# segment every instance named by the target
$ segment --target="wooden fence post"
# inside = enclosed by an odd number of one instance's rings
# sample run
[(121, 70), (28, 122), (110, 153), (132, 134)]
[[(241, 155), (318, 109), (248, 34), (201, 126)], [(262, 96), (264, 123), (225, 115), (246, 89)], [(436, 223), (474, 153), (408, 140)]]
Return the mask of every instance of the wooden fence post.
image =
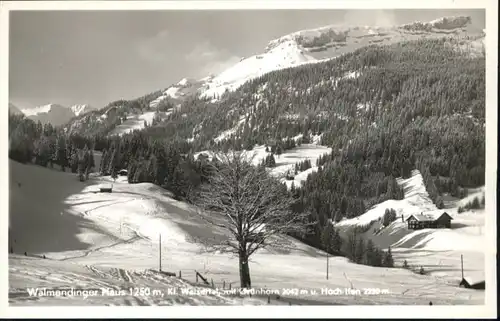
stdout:
[(179, 278), (182, 278), (182, 274), (180, 269), (179, 272)]
[(199, 274), (195, 273), (196, 279), (196, 283), (198, 283), (198, 275)]

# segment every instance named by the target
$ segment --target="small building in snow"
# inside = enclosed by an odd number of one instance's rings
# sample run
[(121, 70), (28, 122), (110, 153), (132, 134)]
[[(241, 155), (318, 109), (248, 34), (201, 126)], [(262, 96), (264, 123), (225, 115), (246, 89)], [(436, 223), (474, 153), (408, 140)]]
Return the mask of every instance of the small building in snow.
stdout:
[(441, 213), (437, 213), (433, 215), (429, 214), (424, 215), (423, 213), (417, 214), (412, 215), (406, 219), (407, 224), (409, 229), (437, 228), (451, 228), (451, 221), (453, 218), (446, 212)]
[(102, 184), (104, 185), (100, 185), (99, 188), (101, 193), (111, 193), (112, 191), (112, 187), (114, 187), (110, 184)]
[(123, 170), (118, 171), (118, 175), (121, 176), (126, 176), (128, 175), (128, 171), (125, 169), (121, 169)]
[(475, 278), (468, 276), (463, 278), (459, 285), (461, 287), (467, 288), (480, 290), (484, 290), (485, 288), (485, 282), (484, 278)]

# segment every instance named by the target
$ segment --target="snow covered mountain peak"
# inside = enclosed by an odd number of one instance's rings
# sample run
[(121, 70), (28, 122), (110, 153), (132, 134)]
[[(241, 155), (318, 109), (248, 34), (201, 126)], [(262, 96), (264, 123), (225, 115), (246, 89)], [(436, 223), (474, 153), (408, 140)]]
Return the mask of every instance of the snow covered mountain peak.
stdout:
[[(442, 37), (448, 34), (454, 34), (459, 35), (466, 32), (478, 32), (469, 28), (472, 19), (467, 16), (454, 16), (452, 17), (443, 17), (423, 24), (418, 22), (401, 26), (382, 27), (378, 26), (361, 26), (331, 25), (318, 28), (297, 31), (270, 41), (262, 54), (243, 59), (235, 65), (212, 79), (202, 91), (202, 96), (217, 98), (227, 90), (234, 90), (249, 80), (275, 70), (296, 66), (306, 63), (317, 62), (335, 57), (345, 53), (351, 52), (364, 46), (375, 44), (388, 44), (405, 40), (411, 40), (422, 37)], [(424, 25), (423, 34), (413, 32), (419, 25)]]
[(40, 106), (33, 108), (27, 108), (21, 110), (23, 114), (27, 117), (36, 121), (40, 121), (43, 123), (50, 123), (53, 125), (61, 125), (67, 122), (74, 117), (90, 111), (94, 109), (94, 108), (87, 104), (75, 105), (68, 108), (59, 104), (49, 103), (49, 104)]
[(344, 26), (332, 25), (322, 27), (313, 29), (300, 30), (273, 40), (269, 42), (268, 46), (266, 48), (266, 52), (274, 50), (278, 47), (291, 42), (296, 44), (299, 47), (306, 48), (311, 46), (314, 41), (323, 39), (325, 41), (327, 40), (339, 42), (346, 41), (347, 36), (349, 28)]
[(214, 98), (220, 97), (225, 91), (233, 91), (248, 81), (255, 78), (272, 71), (300, 65), (306, 63), (313, 62), (318, 60), (304, 52), (295, 39), (284, 37), (278, 41), (272, 42), (267, 47), (264, 53), (256, 55), (243, 59), (236, 64), (207, 82), (205, 87), (202, 91), (202, 96)]
[(40, 106), (33, 108), (22, 109), (22, 111), (27, 117), (34, 116), (35, 116), (42, 113), (48, 113), (52, 111), (60, 109), (65, 107), (62, 106), (57, 104), (49, 103), (50, 104)]
[(443, 17), (427, 22), (422, 22), (418, 21), (400, 26), (402, 28), (408, 30), (436, 31), (437, 30), (451, 30), (461, 28), (466, 28), (471, 24), (472, 20), (470, 16), (451, 16), (447, 17)]
[(177, 84), (179, 86), (183, 87), (187, 87), (191, 85), (197, 81), (192, 79), (186, 78), (184, 78), (180, 80)]
[(407, 24), (390, 26), (380, 26), (330, 25), (322, 27), (297, 31), (270, 41), (262, 53), (244, 58), (228, 69), (217, 75), (195, 80), (183, 79), (176, 84), (168, 88), (160, 99), (168, 98), (181, 99), (191, 94), (198, 94), (202, 97), (218, 100), (227, 91), (233, 91), (248, 81), (273, 71), (277, 70), (331, 59), (369, 45), (386, 45), (402, 41), (408, 41), (423, 38), (436, 38), (450, 36), (459, 36), (475, 34), (484, 37), (484, 30), (475, 28), (471, 26), (472, 21), (470, 16), (453, 16), (436, 19), (428, 22), (415, 22)]
[(78, 104), (70, 107), (70, 108), (76, 116), (78, 116), (82, 114), (90, 111), (94, 109), (96, 109), (87, 104)]
[[(398, 26), (377, 26), (331, 25), (313, 29), (301, 30), (284, 36), (271, 41), (265, 51), (273, 51), (277, 47), (290, 42), (296, 42), (299, 47), (311, 53), (315, 53), (325, 51), (329, 49), (340, 49), (345, 48), (358, 49), (358, 44), (367, 45), (377, 43), (383, 43), (399, 41), (406, 39), (417, 32), (429, 33), (425, 36), (437, 36), (447, 33), (478, 32), (471, 27), (472, 20), (470, 16), (453, 16), (449, 17), (443, 17), (427, 22), (420, 22), (418, 21)], [(343, 53), (346, 50), (336, 50)]]

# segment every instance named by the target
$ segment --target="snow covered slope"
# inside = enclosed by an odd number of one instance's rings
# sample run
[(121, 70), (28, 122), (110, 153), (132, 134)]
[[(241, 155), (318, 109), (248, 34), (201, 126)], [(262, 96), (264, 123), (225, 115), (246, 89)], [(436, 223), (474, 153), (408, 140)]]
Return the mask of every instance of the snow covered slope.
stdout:
[(334, 25), (308, 30), (299, 31), (275, 40), (274, 43), (293, 40), (297, 42), (304, 50), (317, 59), (332, 58), (368, 45), (385, 45), (402, 41), (413, 40), (425, 38), (459, 37), (470, 36), (484, 39), (485, 34), (483, 30), (474, 26), (470, 17), (466, 16), (450, 16), (427, 22), (415, 22), (398, 26), (387, 27), (371, 26), (356, 26)]
[(414, 170), (410, 178), (406, 179), (399, 179), (398, 184), (403, 188), (405, 195), (404, 200), (388, 200), (376, 205), (364, 214), (352, 219), (343, 220), (335, 225), (338, 226), (361, 226), (366, 225), (383, 217), (386, 209), (392, 209), (396, 210), (398, 218), (401, 220), (401, 216), (408, 217), (413, 214), (418, 214), (422, 212), (435, 211), (437, 208), (429, 197), (424, 184), (423, 179), (419, 171)]
[(82, 114), (86, 113), (95, 109), (95, 108), (89, 105), (85, 104), (81, 105), (74, 105), (69, 108), (73, 111), (73, 112), (75, 116), (78, 116)]
[[(62, 261), (17, 255), (12, 255), (9, 264), (9, 305), (16, 306), (34, 305), (39, 306), (71, 306), (75, 305), (124, 306), (186, 305), (190, 306), (217, 305), (262, 305), (267, 303), (264, 299), (207, 293), (204, 287), (192, 285), (186, 281), (175, 277), (167, 276), (154, 270), (132, 271), (119, 268), (101, 267), (90, 265), (83, 265)], [(60, 295), (56, 296), (45, 293), (56, 290), (63, 291), (73, 291), (67, 296)], [(139, 295), (139, 292), (134, 290), (130, 291), (131, 287), (141, 288), (150, 290), (149, 295)], [(195, 293), (190, 296), (185, 293)]]
[(171, 86), (166, 89), (161, 96), (150, 102), (150, 108), (156, 108), (160, 102), (168, 98), (172, 101), (177, 104), (187, 97), (191, 97), (199, 93), (197, 92), (204, 86), (207, 81), (210, 81), (211, 77), (206, 77), (199, 80), (190, 79), (186, 78), (181, 79), (178, 83)]
[[(135, 130), (139, 130), (145, 128), (145, 122), (148, 126), (151, 125), (155, 115), (155, 112), (146, 112), (142, 114), (137, 114), (129, 115), (126, 121), (119, 125), (110, 132), (110, 135), (121, 135)], [(166, 113), (161, 113), (164, 114)]]
[(304, 63), (313, 62), (317, 60), (303, 52), (296, 41), (291, 40), (284, 41), (272, 46), (268, 46), (263, 54), (251, 56), (242, 60), (232, 67), (226, 70), (209, 81), (203, 91), (202, 96), (214, 98), (220, 97), (226, 90), (233, 91), (248, 81), (255, 78), (272, 71), (300, 65)]
[(203, 97), (217, 100), (225, 91), (233, 91), (248, 81), (271, 71), (298, 66), (305, 63), (313, 63), (333, 58), (369, 45), (385, 45), (398, 42), (427, 38), (458, 37), (471, 36), (478, 39), (477, 43), (461, 50), (468, 50), (474, 53), (482, 50), (485, 35), (484, 30), (474, 26), (470, 17), (466, 16), (450, 16), (427, 22), (417, 22), (393, 27), (332, 25), (314, 29), (298, 31), (270, 41), (263, 53), (244, 58), (236, 64), (218, 75), (208, 77), (198, 80), (183, 79), (179, 83), (168, 88), (163, 96), (181, 99), (192, 94), (199, 94)]
[[(274, 155), (276, 163), (276, 166), (270, 169), (271, 174), (282, 177), (287, 174), (291, 175), (294, 179), (287, 180), (284, 178), (282, 179), (287, 185), (289, 189), (293, 183), (296, 187), (300, 186), (310, 173), (317, 171), (316, 161), (322, 155), (331, 153), (331, 148), (315, 144), (302, 144), (299, 146), (285, 151), (280, 155)], [(244, 152), (255, 166), (259, 164), (268, 156), (272, 154), (271, 152), (266, 152), (265, 146), (255, 146), (252, 151)], [(309, 159), (311, 162), (312, 168), (309, 169), (294, 175), (295, 164)], [(204, 151), (193, 154), (195, 158), (202, 154), (207, 155), (210, 160), (213, 156), (213, 153), (209, 151)]]
[[(484, 209), (467, 211), (458, 214), (458, 207), (462, 206), (476, 197), (480, 199), (484, 192), (484, 187), (474, 191), (464, 199), (449, 203), (445, 209), (439, 211), (429, 198), (421, 175), (418, 171), (414, 171), (409, 179), (400, 179), (398, 183), (403, 187), (405, 195), (404, 200), (389, 200), (374, 206), (364, 214), (356, 218), (341, 221), (335, 225), (345, 235), (353, 226), (366, 226), (371, 224), (370, 228), (363, 234), (364, 238), (372, 240), (378, 246), (384, 248), (391, 247), (395, 259), (400, 266), (405, 259), (414, 270), (423, 267), (426, 272), (433, 276), (449, 282), (454, 282), (461, 277), (461, 269), (460, 256), (464, 255), (464, 265), (465, 275), (473, 275), (484, 280), (485, 262), (484, 244), (485, 240), (484, 229), (485, 213)], [(425, 215), (441, 215), (444, 211), (453, 217), (450, 229), (433, 229), (411, 230), (403, 220), (412, 215), (423, 213)], [(385, 210), (393, 208), (397, 213), (397, 220), (384, 228), (378, 220), (383, 217)]]
[[(76, 175), (10, 161), (10, 237), (15, 255), (27, 252), (28, 256), (10, 255), (9, 266), (10, 289), (9, 300), (14, 305), (45, 304), (114, 304), (127, 305), (176, 304), (242, 304), (242, 302), (214, 297), (198, 298), (201, 302), (189, 295), (181, 295), (170, 298), (147, 297), (140, 300), (125, 296), (86, 301), (80, 298), (56, 299), (30, 299), (24, 290), (27, 286), (52, 287), (72, 285), (76, 288), (112, 287), (119, 289), (125, 286), (149, 286), (153, 289), (164, 288), (181, 281), (160, 279), (146, 271), (158, 267), (159, 236), (162, 236), (162, 270), (176, 272), (182, 269), (183, 279), (194, 280), (194, 268), (219, 285), (223, 282), (237, 285), (239, 280), (237, 258), (224, 253), (209, 251), (209, 247), (213, 242), (227, 238), (227, 232), (207, 225), (189, 205), (172, 199), (167, 191), (148, 183), (130, 185), (122, 177), (113, 184), (113, 193), (97, 193), (99, 185), (113, 183), (107, 178), (93, 177), (85, 183), (79, 182)], [(317, 291), (302, 296), (323, 304), (427, 304), (431, 299), (434, 304), (482, 304), (485, 292), (463, 289), (448, 280), (416, 274), (402, 269), (377, 268), (353, 264), (340, 257), (329, 258), (331, 277), (325, 281), (325, 256), (323, 252), (286, 237), (282, 237), (290, 247), (274, 246), (253, 255), (250, 265), (253, 286), (257, 288), (265, 287), (269, 289), (298, 288)], [(374, 296), (358, 295), (323, 295), (318, 289), (325, 288), (377, 288), (385, 290), (383, 294)], [(35, 259), (33, 255), (46, 255), (47, 259)]]

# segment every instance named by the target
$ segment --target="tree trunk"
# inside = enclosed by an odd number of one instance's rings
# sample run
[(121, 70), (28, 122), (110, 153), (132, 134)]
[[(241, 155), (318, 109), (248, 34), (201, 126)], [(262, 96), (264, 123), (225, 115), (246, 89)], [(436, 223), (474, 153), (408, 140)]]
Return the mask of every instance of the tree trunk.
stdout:
[(241, 288), (251, 288), (251, 282), (249, 269), (248, 258), (246, 251), (241, 251), (240, 249), (239, 258), (240, 282), (240, 284)]

